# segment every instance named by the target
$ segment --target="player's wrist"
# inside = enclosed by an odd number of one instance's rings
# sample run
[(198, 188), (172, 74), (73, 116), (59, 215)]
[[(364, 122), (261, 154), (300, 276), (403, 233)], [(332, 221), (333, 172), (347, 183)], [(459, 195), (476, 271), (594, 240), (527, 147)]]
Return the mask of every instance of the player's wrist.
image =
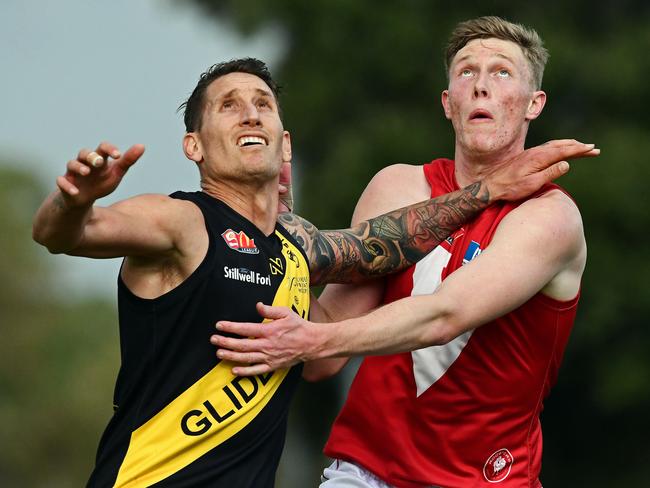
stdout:
[(336, 332), (340, 329), (341, 322), (335, 323), (310, 323), (310, 328), (311, 334), (314, 340), (313, 345), (305, 360), (315, 360), (336, 357), (339, 351), (337, 342), (341, 335)]
[(58, 193), (54, 195), (52, 202), (57, 209), (58, 210), (67, 213), (71, 213), (88, 210), (94, 204), (94, 200), (88, 202), (87, 199), (71, 196), (58, 189)]
[(486, 207), (497, 201), (502, 197), (503, 193), (499, 191), (499, 185), (488, 177), (487, 177), (467, 187), (476, 186), (478, 187), (474, 190), (476, 200), (480, 202)]

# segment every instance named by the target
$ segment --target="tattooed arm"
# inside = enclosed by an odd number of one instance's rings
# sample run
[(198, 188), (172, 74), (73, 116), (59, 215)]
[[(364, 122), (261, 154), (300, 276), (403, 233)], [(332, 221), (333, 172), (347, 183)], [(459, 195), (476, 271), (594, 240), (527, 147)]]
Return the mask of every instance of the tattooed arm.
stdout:
[[(503, 220), (489, 247), (468, 266), (462, 267), (447, 278), (435, 294), (404, 298), (361, 316), (379, 304), (381, 293), (381, 279), (359, 285), (329, 285), (319, 298), (335, 323), (321, 324), (306, 321), (288, 309), (258, 304), (258, 313), (271, 321), (264, 324), (219, 322), (217, 328), (223, 333), (240, 334), (241, 339), (216, 334), (211, 339), (220, 358), (242, 364), (232, 369), (235, 374), (246, 375), (263, 373), (301, 361), (307, 361), (303, 375), (313, 380), (335, 373), (344, 362), (337, 358), (353, 355), (382, 354), (416, 349), (434, 344), (442, 344), (460, 334), (516, 307), (540, 289), (549, 296), (563, 301), (576, 295), (584, 262), (584, 245), (578, 211), (567, 196), (559, 192), (550, 192), (547, 196), (524, 203)], [(527, 151), (510, 163), (512, 171), (522, 171), (505, 186), (490, 176), (484, 180), (492, 198), (516, 199), (533, 192), (545, 182), (566, 171), (568, 165), (552, 163), (575, 156), (591, 156), (599, 153), (593, 147), (570, 141), (557, 141)], [(408, 167), (401, 167), (382, 180), (379, 191), (367, 188), (355, 213), (354, 223), (375, 217), (374, 207), (384, 210), (404, 197), (411, 201), (427, 191), (419, 185)], [(399, 179), (410, 184), (405, 187), (406, 196), (390, 190)], [(371, 285), (371, 293), (359, 295), (356, 291), (366, 290)], [(536, 173), (542, 181), (529, 178)], [(419, 178), (425, 184), (421, 172)]]
[(363, 222), (349, 229), (328, 231), (320, 231), (308, 221), (294, 214), (281, 214), (279, 220), (292, 234), (305, 250), (309, 258), (312, 284), (329, 283), (352, 283), (398, 271), (418, 261), (461, 225), (471, 219), (492, 202), (485, 182), (476, 182), (461, 190), (390, 212)]
[(293, 214), (282, 214), (278, 220), (292, 233), (305, 250), (310, 259), (311, 284), (334, 283), (353, 283), (401, 270), (420, 259), (453, 231), (471, 219), (493, 202), (499, 200), (516, 200), (532, 194), (544, 184), (555, 179), (568, 171), (569, 165), (563, 160), (577, 157), (597, 155), (593, 144), (584, 144), (571, 139), (551, 142), (528, 149), (511, 159), (495, 165), (483, 180), (475, 182), (461, 190), (384, 214), (361, 223), (349, 229), (334, 231), (320, 231), (307, 221)]

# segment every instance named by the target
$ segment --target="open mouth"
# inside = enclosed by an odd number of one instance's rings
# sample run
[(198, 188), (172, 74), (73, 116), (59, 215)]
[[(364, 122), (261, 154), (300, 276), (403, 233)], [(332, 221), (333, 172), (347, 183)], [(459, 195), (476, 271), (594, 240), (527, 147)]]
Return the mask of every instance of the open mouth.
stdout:
[(487, 110), (479, 109), (472, 112), (469, 117), (469, 120), (492, 120), (493, 118), (491, 114)]
[(266, 146), (267, 142), (264, 138), (256, 136), (241, 136), (237, 141), (237, 147), (246, 147), (260, 145)]

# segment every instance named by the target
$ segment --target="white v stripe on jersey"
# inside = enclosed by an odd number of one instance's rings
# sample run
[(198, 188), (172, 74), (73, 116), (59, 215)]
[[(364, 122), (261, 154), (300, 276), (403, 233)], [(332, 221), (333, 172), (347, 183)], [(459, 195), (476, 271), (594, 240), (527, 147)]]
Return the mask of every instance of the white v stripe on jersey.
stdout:
[[(443, 375), (458, 357), (466, 345), (473, 332), (470, 330), (459, 336), (447, 344), (440, 346), (432, 346), (420, 349), (412, 352), (413, 370), (418, 397), (423, 393)], [(449, 262), (451, 255), (445, 248), (439, 246), (416, 264), (413, 276), (413, 288), (410, 296), (432, 294), (440, 286), (442, 279), (442, 272)]]

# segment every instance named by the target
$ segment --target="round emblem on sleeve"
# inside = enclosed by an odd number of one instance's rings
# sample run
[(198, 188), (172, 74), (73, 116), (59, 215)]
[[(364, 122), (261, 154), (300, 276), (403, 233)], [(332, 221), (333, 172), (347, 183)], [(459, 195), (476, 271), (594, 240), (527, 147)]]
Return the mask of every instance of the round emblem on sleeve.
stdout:
[(496, 451), (488, 458), (484, 466), (483, 471), (484, 477), (488, 482), (495, 483), (505, 480), (509, 474), (514, 461), (514, 458), (508, 449), (503, 448)]

